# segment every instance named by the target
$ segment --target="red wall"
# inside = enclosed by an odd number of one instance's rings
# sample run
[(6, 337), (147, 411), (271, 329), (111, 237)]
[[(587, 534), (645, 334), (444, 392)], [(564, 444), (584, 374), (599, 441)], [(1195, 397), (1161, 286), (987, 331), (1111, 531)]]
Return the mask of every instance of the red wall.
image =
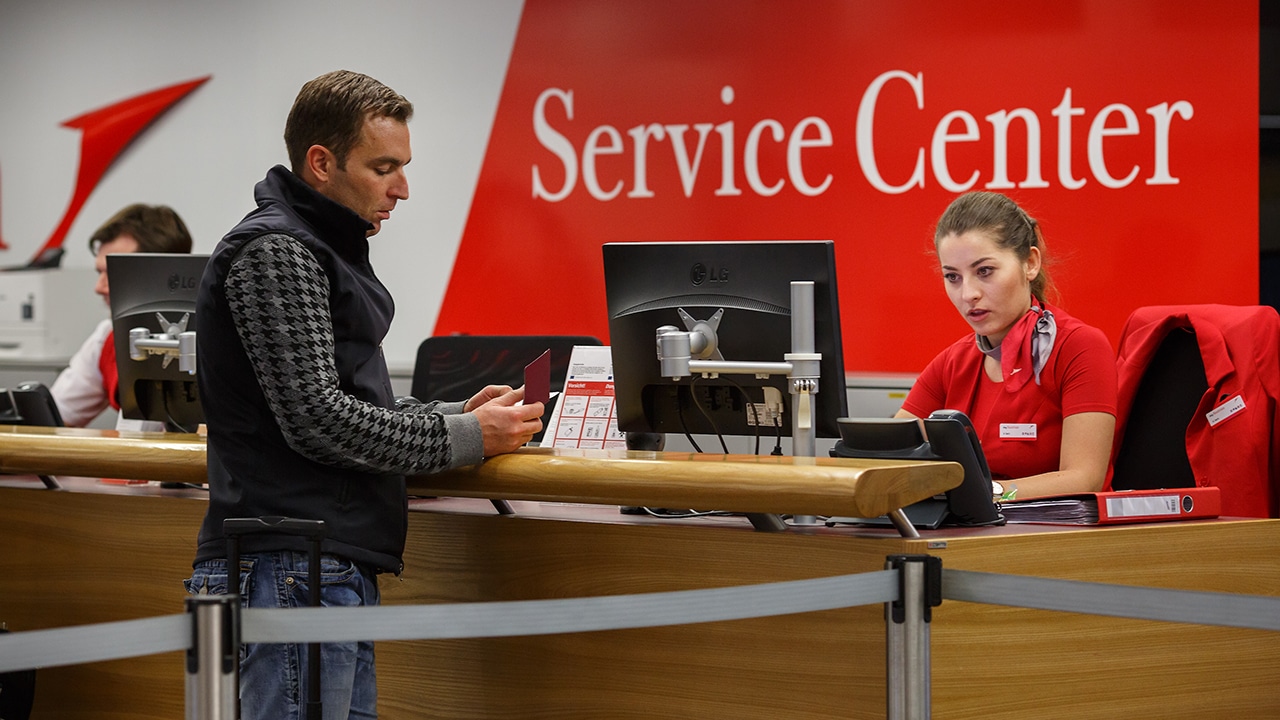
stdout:
[[(932, 223), (962, 187), (1005, 191), (1042, 222), (1062, 306), (1116, 339), (1125, 318), (1138, 305), (1174, 303), (1256, 304), (1258, 265), (1258, 7), (1256, 1), (1011, 3), (991, 1), (817, 2), (530, 0), (525, 9), (468, 222), (435, 333), (590, 333), (608, 339), (599, 245), (607, 241), (814, 238), (836, 240), (847, 370), (914, 372), (967, 328), (944, 296), (932, 251)], [(1028, 174), (1028, 145), (1038, 152), (1038, 173)], [(671, 132), (683, 130), (685, 169)], [(1038, 126), (1038, 142), (1028, 143), (1028, 114)], [(996, 128), (1009, 115), (1003, 153)]]

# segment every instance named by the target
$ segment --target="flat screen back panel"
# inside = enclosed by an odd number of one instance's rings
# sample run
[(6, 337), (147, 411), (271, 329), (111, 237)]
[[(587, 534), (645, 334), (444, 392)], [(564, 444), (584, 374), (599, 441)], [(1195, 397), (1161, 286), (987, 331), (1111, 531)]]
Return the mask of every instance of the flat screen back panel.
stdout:
[(160, 316), (169, 324), (179, 324), (186, 318), (185, 330), (195, 331), (196, 297), (208, 255), (150, 253), (108, 254), (107, 265), (117, 364), (120, 378), (119, 399), (122, 413), (126, 418), (164, 422), (189, 431), (204, 420), (195, 375), (181, 372), (176, 357), (166, 365), (162, 356), (153, 355), (139, 361), (131, 360), (129, 352), (129, 331), (134, 328), (145, 328), (155, 335), (165, 332)]
[(721, 356), (730, 361), (782, 362), (792, 348), (791, 315), (791, 282), (814, 282), (815, 350), (822, 354), (817, 409), (817, 434), (822, 437), (840, 437), (836, 419), (847, 414), (834, 249), (831, 241), (714, 241), (696, 242), (610, 243), (602, 246), (619, 427), (624, 432), (680, 432), (740, 435), (775, 433), (773, 425), (764, 428), (757, 404), (764, 404), (764, 387), (776, 388), (787, 407), (780, 421), (782, 434), (790, 434), (790, 396), (784, 376), (760, 379), (750, 375), (673, 379), (661, 377), (656, 354), (656, 329), (667, 325), (688, 331), (685, 315), (701, 322), (723, 310), (717, 331)]

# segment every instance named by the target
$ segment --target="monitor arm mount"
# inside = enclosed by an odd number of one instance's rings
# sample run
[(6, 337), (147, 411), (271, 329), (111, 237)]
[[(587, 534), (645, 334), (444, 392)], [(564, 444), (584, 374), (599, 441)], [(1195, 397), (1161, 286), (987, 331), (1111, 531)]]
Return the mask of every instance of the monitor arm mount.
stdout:
[(165, 318), (163, 314), (157, 312), (156, 317), (164, 332), (154, 336), (147, 328), (132, 328), (129, 334), (129, 355), (133, 361), (144, 361), (151, 355), (160, 355), (164, 357), (161, 367), (168, 367), (174, 358), (178, 358), (180, 371), (193, 375), (196, 374), (196, 332), (186, 330), (190, 315), (186, 312), (177, 323), (171, 322)]
[[(784, 355), (784, 362), (725, 361), (719, 353), (717, 331), (723, 309), (718, 310), (709, 320), (696, 320), (681, 309), (681, 316), (687, 328), (683, 331), (669, 325), (659, 327), (656, 332), (657, 355), (662, 375), (677, 380), (697, 373), (704, 377), (715, 377), (721, 374), (749, 374), (761, 378), (779, 375), (786, 375), (792, 400), (792, 447), (794, 456), (813, 457), (816, 453), (815, 432), (816, 402), (813, 396), (819, 389), (821, 354), (815, 352), (814, 284), (810, 281), (791, 282), (791, 352)], [(811, 516), (796, 517), (796, 523), (811, 524), (814, 520)], [(759, 529), (764, 529), (756, 517), (752, 516), (752, 523)]]

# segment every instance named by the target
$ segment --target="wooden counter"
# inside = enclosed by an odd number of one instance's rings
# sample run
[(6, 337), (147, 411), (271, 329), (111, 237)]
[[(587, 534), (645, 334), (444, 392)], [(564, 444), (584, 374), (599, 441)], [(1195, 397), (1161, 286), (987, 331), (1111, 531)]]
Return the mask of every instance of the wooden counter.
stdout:
[[(514, 453), (488, 459), (478, 465), (409, 479), (410, 493), (422, 496), (447, 496), (673, 507), (714, 507), (746, 512), (874, 517), (951, 489), (960, 483), (961, 469), (957, 463), (860, 460), (851, 459), (524, 448)], [(205, 483), (205, 443), (198, 435), (0, 426), (0, 473), (89, 475), (193, 483)]]
[(67, 428), (52, 428), (0, 425), (0, 473), (87, 476), (197, 483), (206, 482), (206, 453), (204, 439), (194, 434), (151, 433)]
[[(1280, 520), (1210, 521), (1079, 529), (1041, 526), (935, 531), (913, 541), (885, 531), (817, 527), (762, 534), (738, 517), (674, 521), (621, 515), (614, 506), (515, 501), (515, 516), (497, 516), (483, 499), (412, 500), (405, 574), (380, 579), (385, 604), (563, 598), (731, 586), (880, 570), (891, 553), (928, 553), (941, 557), (945, 568), (1140, 585), (1280, 596)], [(884, 628), (881, 606), (697, 625), (536, 637), (379, 643), (380, 713), (382, 718), (740, 718), (757, 720), (884, 717)], [(933, 612), (933, 717), (940, 718), (1280, 717), (1280, 644), (1275, 633), (1106, 618), (946, 601)], [(202, 491), (124, 488), (68, 479), (66, 491), (44, 491), (36, 481), (0, 480), (0, 619), (16, 631), (178, 613), (203, 506)], [(175, 654), (41, 670), (35, 718), (178, 718), (182, 713), (183, 659)], [(511, 465), (486, 463), (498, 483)], [(529, 481), (542, 488), (564, 480)]]

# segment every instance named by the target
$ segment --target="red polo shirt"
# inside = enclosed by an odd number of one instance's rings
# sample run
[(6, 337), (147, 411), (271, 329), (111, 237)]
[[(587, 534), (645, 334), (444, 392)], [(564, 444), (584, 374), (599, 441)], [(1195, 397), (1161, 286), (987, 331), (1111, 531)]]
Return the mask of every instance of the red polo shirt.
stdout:
[(1104, 412), (1115, 416), (1117, 404), (1117, 379), (1114, 354), (1104, 333), (1075, 319), (1058, 308), (1045, 305), (1053, 313), (1057, 327), (1056, 339), (1038, 385), (1032, 380), (1015, 392), (1007, 392), (1003, 383), (990, 380), (983, 370), (984, 354), (977, 348), (974, 335), (966, 335), (939, 354), (920, 374), (902, 408), (921, 418), (938, 409), (958, 409), (970, 417), (981, 441), (992, 475), (1001, 478), (1019, 478), (1059, 470), (1063, 417), (1082, 412)]

